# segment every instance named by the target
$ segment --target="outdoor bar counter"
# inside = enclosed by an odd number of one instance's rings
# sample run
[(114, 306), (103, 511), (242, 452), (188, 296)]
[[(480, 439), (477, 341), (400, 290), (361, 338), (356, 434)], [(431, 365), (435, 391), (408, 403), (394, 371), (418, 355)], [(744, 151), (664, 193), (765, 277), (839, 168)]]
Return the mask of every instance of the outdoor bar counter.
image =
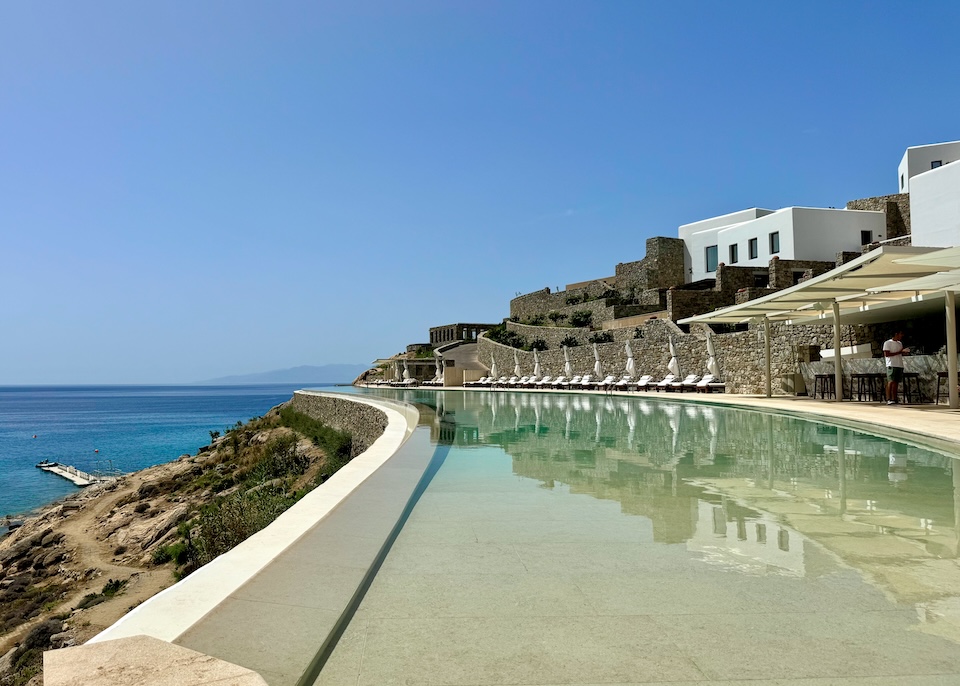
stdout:
[[(910, 393), (909, 402), (933, 403), (937, 401), (938, 387), (938, 374), (940, 374), (939, 390), (942, 401), (946, 402), (948, 386), (946, 384), (947, 360), (946, 354), (924, 355), (904, 356), (904, 372), (908, 382), (901, 385), (901, 393), (906, 385)], [(880, 400), (875, 397), (865, 397), (863, 392), (865, 388), (864, 384), (869, 382), (864, 375), (883, 375), (885, 385), (886, 367), (882, 358), (850, 359), (841, 359), (845, 399), (858, 400), (858, 395), (865, 400)], [(828, 360), (800, 364), (801, 372), (809, 396), (820, 398), (822, 381), (818, 383), (817, 376), (828, 376), (832, 379), (834, 375), (834, 361)], [(833, 381), (829, 387), (832, 392)], [(831, 397), (829, 391), (827, 397)]]

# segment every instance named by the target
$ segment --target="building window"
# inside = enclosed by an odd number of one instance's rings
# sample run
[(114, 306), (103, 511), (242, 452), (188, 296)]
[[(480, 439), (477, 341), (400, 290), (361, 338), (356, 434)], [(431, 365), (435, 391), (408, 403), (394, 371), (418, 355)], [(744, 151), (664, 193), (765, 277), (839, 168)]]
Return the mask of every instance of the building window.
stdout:
[(861, 230), (861, 245), (870, 245), (873, 241), (873, 236), (871, 231)]
[(706, 247), (705, 251), (706, 271), (707, 273), (714, 272), (717, 270), (718, 260), (718, 246), (714, 245)]
[(779, 253), (780, 249), (780, 245), (779, 232), (773, 232), (769, 234), (769, 239), (770, 255)]
[(738, 244), (733, 244), (729, 246), (729, 262), (732, 264), (736, 264), (738, 261)]
[(748, 242), (748, 249), (749, 259), (756, 259), (758, 256), (758, 238), (751, 238)]
[(903, 190), (904, 188), (904, 176), (902, 173), (900, 176), (900, 189)]
[(931, 169), (935, 169), (940, 167), (944, 164), (942, 160), (934, 160), (936, 161), (931, 161)]

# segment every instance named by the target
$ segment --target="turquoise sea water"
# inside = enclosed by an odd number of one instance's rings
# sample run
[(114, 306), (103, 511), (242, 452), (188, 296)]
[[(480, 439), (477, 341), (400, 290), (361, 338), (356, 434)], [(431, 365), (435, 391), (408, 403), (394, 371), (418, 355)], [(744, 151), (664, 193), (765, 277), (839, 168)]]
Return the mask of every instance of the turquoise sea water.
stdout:
[(0, 515), (26, 512), (74, 492), (77, 488), (60, 477), (37, 470), (35, 464), (45, 459), (69, 464), (85, 471), (113, 468), (128, 472), (169, 461), (209, 443), (209, 433), (263, 414), (272, 407), (289, 399), (299, 386), (286, 384), (246, 386), (74, 386), (0, 387)]

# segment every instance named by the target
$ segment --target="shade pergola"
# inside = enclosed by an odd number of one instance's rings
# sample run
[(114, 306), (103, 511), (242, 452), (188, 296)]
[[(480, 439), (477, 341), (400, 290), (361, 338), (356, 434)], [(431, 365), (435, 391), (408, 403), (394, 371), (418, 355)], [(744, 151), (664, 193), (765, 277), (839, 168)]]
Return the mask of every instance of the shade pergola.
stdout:
[[(770, 323), (778, 321), (793, 324), (833, 324), (836, 401), (842, 400), (842, 380), (840, 324), (873, 321), (891, 321), (937, 308), (944, 296), (930, 295), (917, 291), (910, 295), (905, 294), (902, 284), (937, 273), (940, 267), (960, 266), (960, 249), (952, 259), (958, 259), (957, 265), (941, 264), (947, 257), (929, 257), (942, 252), (932, 248), (883, 246), (834, 269), (800, 284), (742, 304), (719, 309), (713, 312), (680, 320), (679, 324), (702, 323), (763, 323), (765, 339), (765, 389), (767, 398), (772, 396), (770, 354)], [(948, 303), (948, 353), (953, 311)], [(956, 387), (951, 396), (951, 407), (955, 407)], [(955, 354), (952, 365), (956, 365)]]

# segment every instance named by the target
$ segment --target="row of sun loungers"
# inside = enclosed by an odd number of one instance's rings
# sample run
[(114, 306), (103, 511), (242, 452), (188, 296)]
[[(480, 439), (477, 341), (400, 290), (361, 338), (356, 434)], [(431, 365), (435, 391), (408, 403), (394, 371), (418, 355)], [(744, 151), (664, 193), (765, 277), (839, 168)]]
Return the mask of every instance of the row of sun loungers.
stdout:
[(485, 377), (473, 382), (466, 382), (463, 386), (478, 388), (516, 388), (546, 390), (561, 390), (646, 391), (650, 390), (668, 392), (724, 392), (725, 384), (709, 374), (702, 377), (693, 373), (681, 380), (670, 374), (660, 380), (655, 380), (649, 375), (641, 376), (638, 380), (626, 375), (619, 378), (611, 374), (601, 380), (594, 380), (590, 374), (568, 378), (564, 376), (554, 377), (548, 375), (541, 377), (530, 376), (516, 377)]

